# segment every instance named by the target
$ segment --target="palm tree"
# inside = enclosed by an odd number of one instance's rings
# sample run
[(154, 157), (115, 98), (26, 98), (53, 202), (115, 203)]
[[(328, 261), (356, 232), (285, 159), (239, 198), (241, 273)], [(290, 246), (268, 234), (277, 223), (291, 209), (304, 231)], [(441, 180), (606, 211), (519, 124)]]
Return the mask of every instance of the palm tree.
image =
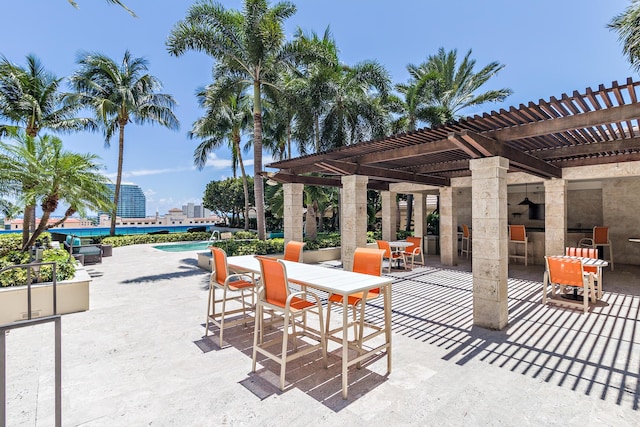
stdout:
[(466, 108), (480, 105), (489, 102), (501, 102), (514, 91), (507, 88), (495, 90), (489, 90), (479, 94), (475, 94), (487, 81), (498, 73), (505, 66), (495, 61), (485, 66), (479, 72), (474, 72), (476, 61), (470, 58), (472, 50), (469, 50), (459, 65), (457, 63), (457, 50), (445, 52), (444, 48), (440, 48), (436, 55), (429, 56), (426, 62), (415, 68), (414, 72), (417, 78), (426, 77), (428, 88), (427, 103), (430, 107), (429, 116), (429, 122), (432, 127), (449, 123), (462, 117), (460, 111)]
[(316, 152), (348, 145), (382, 136), (387, 133), (387, 113), (384, 100), (390, 90), (390, 78), (387, 71), (375, 61), (365, 61), (350, 67), (345, 65), (336, 66), (332, 68), (324, 67), (312, 76), (313, 81), (309, 98), (314, 102), (315, 113), (300, 117), (297, 135), (303, 135), (301, 128), (307, 128), (307, 135), (316, 135)]
[(155, 77), (147, 73), (149, 63), (143, 58), (133, 58), (127, 50), (120, 65), (105, 55), (94, 53), (83, 53), (78, 61), (80, 68), (71, 78), (71, 82), (81, 103), (94, 111), (96, 118), (102, 125), (105, 137), (105, 145), (109, 146), (110, 141), (116, 131), (118, 132), (119, 148), (118, 157), (117, 176), (111, 213), (110, 235), (115, 235), (116, 215), (122, 178), (125, 127), (131, 122), (138, 124), (157, 124), (177, 131), (179, 123), (172, 110), (176, 103), (171, 95), (157, 92), (162, 88), (161, 82)]
[(217, 149), (226, 141), (231, 149), (233, 157), (233, 170), (235, 178), (235, 165), (239, 164), (243, 185), (245, 203), (244, 216), (244, 229), (249, 230), (249, 198), (247, 177), (242, 156), (242, 150), (240, 145), (242, 133), (250, 127), (251, 113), (250, 98), (241, 92), (241, 88), (236, 88), (235, 93), (225, 96), (221, 93), (223, 89), (213, 84), (198, 92), (199, 104), (206, 109), (206, 115), (195, 122), (192, 129), (188, 134), (190, 138), (202, 139), (201, 143), (197, 146), (194, 152), (194, 165), (201, 170), (206, 164), (209, 153)]
[(627, 56), (630, 63), (636, 70), (640, 70), (640, 0), (633, 0), (631, 5), (623, 12), (615, 16), (608, 25), (608, 28), (617, 32), (619, 40), (623, 43), (623, 53)]
[(264, 183), (262, 177), (262, 89), (264, 85), (275, 85), (282, 69), (293, 66), (296, 59), (307, 57), (322, 57), (322, 52), (303, 49), (299, 42), (286, 42), (282, 23), (296, 12), (296, 6), (289, 2), (279, 2), (270, 8), (267, 0), (244, 0), (243, 12), (225, 9), (223, 5), (209, 1), (200, 1), (191, 6), (185, 19), (176, 24), (167, 41), (168, 50), (173, 55), (180, 56), (188, 50), (202, 51), (216, 59), (214, 78), (245, 84), (252, 89), (253, 104), (254, 187), (257, 216), (258, 239), (265, 240)]
[[(23, 243), (22, 250), (26, 250), (33, 245), (40, 234), (49, 228), (58, 226), (76, 212), (84, 213), (86, 209), (98, 210), (110, 207), (110, 191), (107, 185), (108, 179), (98, 171), (103, 168), (96, 163), (97, 157), (91, 154), (82, 155), (65, 151), (59, 138), (46, 135), (39, 137), (33, 137), (21, 132), (13, 136), (11, 143), (0, 142), (0, 166), (2, 170), (1, 180), (9, 185), (4, 189), (18, 199), (20, 205), (28, 209), (40, 200), (43, 214), (37, 227), (27, 241)], [(61, 201), (69, 204), (65, 216), (54, 224), (48, 225), (48, 220)]]
[[(93, 120), (74, 117), (80, 107), (73, 97), (63, 93), (59, 90), (62, 79), (57, 77), (52, 73), (46, 70), (37, 57), (29, 54), (26, 58), (26, 68), (11, 63), (5, 56), (0, 59), (0, 119), (4, 119), (9, 123), (0, 123), (0, 136), (22, 128), (28, 136), (36, 137), (41, 129), (47, 129), (64, 132), (95, 128)], [(35, 205), (30, 205), (24, 211), (23, 236), (23, 244), (26, 244), (29, 237), (29, 229), (35, 229)]]
[[(125, 9), (131, 16), (136, 17), (137, 17), (135, 13), (131, 10), (123, 3), (119, 0), (106, 0), (108, 3), (118, 5)], [(76, 1), (72, 0), (68, 0), (68, 1), (73, 7), (78, 8)]]

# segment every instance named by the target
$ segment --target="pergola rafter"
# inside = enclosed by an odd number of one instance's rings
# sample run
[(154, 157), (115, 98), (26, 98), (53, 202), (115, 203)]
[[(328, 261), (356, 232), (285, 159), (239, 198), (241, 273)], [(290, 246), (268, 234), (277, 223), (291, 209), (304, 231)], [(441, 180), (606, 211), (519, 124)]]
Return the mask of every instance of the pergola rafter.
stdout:
[(640, 83), (629, 78), (623, 85), (614, 81), (608, 88), (600, 84), (597, 90), (587, 88), (581, 93), (576, 91), (525, 105), (471, 117), (437, 128), (425, 128), (315, 154), (275, 162), (267, 166), (279, 169), (300, 182), (310, 172), (339, 181), (340, 176), (352, 174), (367, 175), (376, 186), (397, 182), (448, 186), (450, 177), (469, 176), (469, 160), (482, 157), (501, 156), (510, 160), (510, 171), (522, 171), (545, 178), (562, 177), (562, 168), (576, 166), (602, 164), (614, 162), (637, 161), (640, 156), (640, 132), (638, 128), (640, 105), (636, 91)]

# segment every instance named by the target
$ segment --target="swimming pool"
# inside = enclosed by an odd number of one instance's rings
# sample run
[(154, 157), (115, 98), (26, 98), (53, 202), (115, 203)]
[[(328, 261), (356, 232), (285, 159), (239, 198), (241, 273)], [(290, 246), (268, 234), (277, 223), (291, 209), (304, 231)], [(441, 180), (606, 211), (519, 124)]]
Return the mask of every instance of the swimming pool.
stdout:
[(153, 246), (153, 248), (169, 252), (177, 252), (196, 251), (200, 251), (207, 250), (210, 244), (208, 241), (201, 241), (197, 242), (175, 243), (157, 245)]

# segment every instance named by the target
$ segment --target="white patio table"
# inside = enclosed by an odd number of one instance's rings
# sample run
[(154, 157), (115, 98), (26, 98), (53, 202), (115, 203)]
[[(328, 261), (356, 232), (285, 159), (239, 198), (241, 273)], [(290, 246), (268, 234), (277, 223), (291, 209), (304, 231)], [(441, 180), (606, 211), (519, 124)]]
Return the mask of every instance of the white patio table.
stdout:
[[(342, 354), (342, 395), (345, 400), (348, 395), (348, 376), (347, 371), (349, 366), (356, 364), (372, 355), (384, 350), (387, 358), (387, 373), (391, 373), (391, 290), (392, 278), (375, 276), (319, 266), (289, 261), (283, 261), (286, 267), (287, 275), (290, 282), (343, 296), (343, 317)], [(359, 349), (357, 357), (349, 361), (348, 354), (349, 345), (348, 336), (349, 312), (347, 304), (348, 295), (366, 291), (380, 287), (384, 298), (384, 328), (385, 342), (381, 345), (366, 351)], [(234, 271), (260, 274), (260, 268), (259, 261), (252, 255), (243, 255), (241, 256), (232, 256), (227, 259), (229, 268)]]
[[(399, 240), (397, 241), (391, 241), (390, 240), (389, 245), (394, 252), (399, 253), (403, 252), (407, 247), (412, 246), (412, 243), (405, 240)], [(399, 270), (400, 266), (400, 258), (397, 258), (397, 267)]]

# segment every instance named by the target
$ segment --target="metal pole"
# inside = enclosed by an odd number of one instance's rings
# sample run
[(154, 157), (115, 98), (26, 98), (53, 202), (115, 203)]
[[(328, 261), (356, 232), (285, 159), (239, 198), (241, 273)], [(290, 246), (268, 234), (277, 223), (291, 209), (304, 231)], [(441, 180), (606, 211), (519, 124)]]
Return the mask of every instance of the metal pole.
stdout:
[(0, 330), (0, 364), (1, 362), (0, 371), (0, 427), (6, 427), (6, 334), (5, 330)]
[(55, 321), (55, 423), (56, 427), (62, 427), (62, 388), (61, 381), (62, 377), (61, 360), (61, 356), (62, 352), (61, 347), (61, 317), (57, 317)]

